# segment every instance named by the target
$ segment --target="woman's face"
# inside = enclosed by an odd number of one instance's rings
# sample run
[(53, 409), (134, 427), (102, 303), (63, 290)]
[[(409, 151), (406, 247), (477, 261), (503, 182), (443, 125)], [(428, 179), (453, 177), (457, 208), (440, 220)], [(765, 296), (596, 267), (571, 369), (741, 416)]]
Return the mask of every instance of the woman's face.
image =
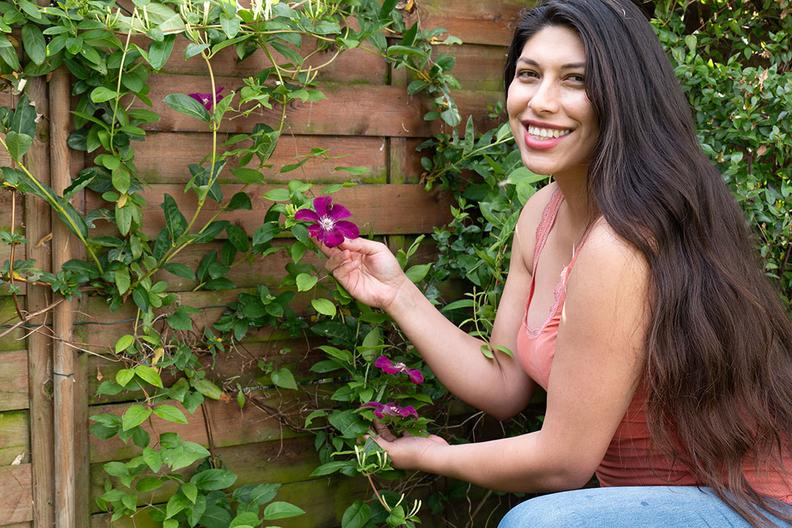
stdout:
[(515, 76), (508, 89), (507, 108), (511, 128), (526, 167), (537, 173), (564, 177), (565, 175), (585, 177), (599, 133), (593, 109), (585, 91), (585, 52), (583, 44), (576, 32), (564, 26), (547, 26), (536, 33), (525, 44), (516, 64)]

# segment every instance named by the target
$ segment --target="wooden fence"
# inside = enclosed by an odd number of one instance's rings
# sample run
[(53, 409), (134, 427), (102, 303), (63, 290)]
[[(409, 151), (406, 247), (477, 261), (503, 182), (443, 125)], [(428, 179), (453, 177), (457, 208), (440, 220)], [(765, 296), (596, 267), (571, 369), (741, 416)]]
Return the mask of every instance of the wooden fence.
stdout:
[[(103, 462), (128, 459), (139, 452), (133, 445), (88, 438), (88, 416), (105, 412), (122, 414), (130, 402), (96, 397), (96, 388), (101, 379), (112, 379), (119, 366), (86, 351), (107, 351), (121, 334), (130, 333), (133, 315), (129, 310), (110, 311), (98, 298), (82, 297), (0, 337), (0, 526), (7, 528), (48, 527), (110, 527), (109, 515), (99, 512), (94, 499), (103, 492)], [(336, 165), (365, 166), (370, 170), (358, 187), (342, 191), (338, 198), (351, 209), (365, 233), (394, 237), (426, 233), (448, 219), (448, 197), (425, 192), (418, 181), (421, 168), (415, 146), (438, 130), (421, 118), (429, 108), (428, 101), (407, 96), (404, 71), (391, 71), (382, 59), (364, 49), (346, 52), (318, 78), (327, 100), (311, 104), (298, 104), (289, 110), (287, 128), (272, 159), (275, 164), (288, 162), (316, 145), (347, 157), (312, 163), (286, 177), (315, 182), (344, 181), (345, 174), (331, 171)], [(233, 402), (209, 401), (182, 426), (152, 419), (153, 431), (177, 430), (185, 439), (211, 446), (227, 467), (239, 475), (239, 482), (284, 482), (278, 498), (300, 504), (308, 513), (282, 525), (311, 527), (338, 526), (343, 509), (356, 497), (366, 497), (369, 492), (358, 480), (308, 477), (317, 462), (310, 436), (295, 433), (262, 409), (249, 405), (241, 412)], [(502, 67), (514, 20), (528, 2), (519, 0), (424, 0), (416, 3), (423, 27), (444, 27), (466, 43), (447, 50), (458, 58), (454, 71), (463, 88), (455, 94), (463, 115), (472, 114), (480, 127), (490, 127), (486, 108), (502, 98)], [(185, 61), (178, 45), (164, 72), (152, 78), (150, 98), (163, 119), (148, 128), (147, 140), (136, 148), (136, 163), (146, 183), (146, 225), (154, 235), (164, 223), (159, 206), (164, 192), (176, 197), (183, 212), (196, 207), (182, 191), (187, 178), (186, 165), (208, 153), (212, 139), (198, 123), (168, 109), (161, 101), (167, 93), (209, 91), (203, 64), (197, 59)], [(31, 79), (30, 94), (44, 118), (26, 164), (42, 179), (63, 180), (64, 170), (74, 176), (86, 163), (82, 153), (68, 151), (61, 130), (69, 119), (68, 78), (58, 73), (48, 82)], [(0, 192), (0, 226), (25, 225), (27, 246), (17, 249), (15, 258), (35, 258), (40, 268), (57, 270), (74, 245), (58, 222), (51, 219), (48, 206), (29, 196), (12, 203), (11, 193)], [(305, 375), (312, 356), (311, 344), (280, 339), (270, 331), (261, 331), (244, 340), (243, 352), (222, 358), (216, 366), (218, 376), (237, 375), (242, 386), (254, 386), (255, 359), (265, 357)], [(169, 284), (185, 304), (202, 308), (198, 323), (212, 323), (239, 291), (193, 292), (194, 283), (168, 275)], [(235, 265), (230, 278), (241, 288), (274, 283), (282, 277), (283, 261), (276, 255), (261, 263)], [(214, 65), (219, 85), (233, 90), (266, 62), (260, 58), (237, 65), (230, 47)], [(299, 411), (310, 390), (295, 396), (274, 392), (263, 396), (265, 402), (288, 416)], [(54, 301), (41, 287), (28, 287), (16, 299), (30, 314), (43, 309)], [(0, 297), (0, 333), (9, 330), (18, 319), (13, 300), (4, 288)], [(235, 211), (234, 219), (249, 230), (260, 224), (266, 204), (262, 199), (249, 211)], [(222, 134), (249, 130), (255, 122), (268, 120), (261, 115), (223, 123)], [(89, 193), (75, 197), (75, 205), (87, 211), (98, 206), (98, 198)], [(73, 452), (55, 451), (53, 437), (64, 434), (73, 439)], [(194, 267), (207, 246), (184, 251), (179, 260)], [(163, 487), (147, 498), (156, 503), (165, 502), (172, 489)], [(275, 175), (269, 184), (249, 192), (255, 197), (279, 181)], [(0, 247), (0, 262), (10, 257), (9, 246)], [(137, 517), (135, 527), (152, 525)], [(0, 104), (14, 104), (6, 94)], [(113, 526), (134, 526), (128, 522), (117, 522)]]

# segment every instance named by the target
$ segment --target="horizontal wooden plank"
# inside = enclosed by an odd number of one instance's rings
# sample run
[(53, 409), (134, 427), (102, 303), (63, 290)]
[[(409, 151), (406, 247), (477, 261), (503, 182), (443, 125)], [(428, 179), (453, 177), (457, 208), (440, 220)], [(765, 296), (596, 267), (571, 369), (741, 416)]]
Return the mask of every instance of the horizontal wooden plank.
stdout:
[[(276, 482), (281, 483), (296, 482), (308, 479), (310, 474), (320, 463), (313, 447), (313, 436), (300, 438), (288, 438), (246, 445), (227, 447), (217, 447), (214, 451), (222, 467), (226, 468), (238, 475), (236, 485), (257, 482)], [(91, 463), (91, 496), (94, 498), (104, 493), (104, 482), (109, 478), (102, 468), (103, 463)], [(174, 491), (172, 487), (163, 487), (142, 498), (141, 504), (164, 502)], [(189, 475), (193, 473), (194, 469), (186, 469), (177, 473)]]
[[(20, 320), (16, 311), (12, 297), (4, 296), (0, 298), (0, 332), (4, 332)], [(24, 347), (24, 334), (22, 328), (16, 328), (16, 329), (0, 339), (0, 352), (7, 351), (14, 351), (19, 350)], [(20, 304), (24, 307), (24, 297), (17, 297)]]
[(0, 519), (6, 523), (22, 523), (32, 520), (32, 473), (30, 464), (23, 464), (0, 467)]
[[(177, 432), (183, 439), (209, 446), (207, 430), (211, 432), (213, 446), (226, 447), (296, 437), (305, 435), (283, 426), (278, 415), (302, 426), (301, 418), (309, 403), (326, 396), (324, 387), (306, 386), (302, 391), (282, 391), (279, 396), (277, 391), (259, 391), (255, 394), (257, 402), (266, 406), (268, 410), (263, 410), (250, 401), (241, 411), (233, 401), (206, 401), (204, 405), (208, 422), (204, 418), (204, 413), (199, 409), (192, 415), (184, 411), (189, 420), (189, 424), (175, 424), (164, 421), (153, 415), (143, 426), (155, 440), (162, 432)], [(92, 463), (128, 459), (140, 453), (140, 449), (133, 445), (126, 445), (116, 437), (106, 441), (91, 436), (90, 459)], [(105, 413), (120, 415), (132, 404), (123, 403), (94, 406), (90, 408), (89, 416)]]
[[(365, 88), (331, 83), (320, 83), (319, 87), (327, 99), (314, 103), (295, 102), (288, 108), (286, 132), (290, 134), (340, 135), (407, 137), (429, 137), (438, 130), (439, 123), (427, 123), (422, 117), (430, 109), (431, 101), (425, 98), (408, 96), (404, 88), (399, 86), (366, 86)], [(182, 75), (162, 75), (151, 78), (149, 95), (161, 117), (160, 121), (146, 126), (149, 130), (181, 132), (205, 132), (209, 130), (206, 123), (179, 113), (160, 103), (169, 93), (188, 93), (196, 90), (194, 77)], [(460, 91), (453, 93), (463, 115), (473, 114), (481, 126), (495, 126), (487, 117), (487, 107), (503, 97), (499, 91)], [(235, 119), (223, 119), (220, 132), (237, 132), (251, 131), (255, 124), (261, 122), (276, 125), (280, 116), (280, 109), (274, 108)], [(241, 85), (240, 80), (226, 77), (217, 81), (229, 90), (237, 90)]]
[[(0, 524), (3, 528), (33, 528), (33, 523), (31, 522), (21, 522), (23, 523), (1, 524)], [(0, 521), (0, 523), (4, 522)]]
[[(393, 184), (379, 185), (375, 184), (343, 189), (333, 195), (334, 201), (345, 205), (352, 213), (351, 221), (357, 224), (364, 235), (385, 234), (411, 234), (430, 233), (434, 227), (446, 224), (450, 219), (450, 195), (438, 191), (426, 192), (422, 185), (408, 184)], [(165, 225), (164, 217), (161, 207), (165, 194), (171, 194), (185, 218), (191, 218), (198, 202), (194, 193), (184, 194), (182, 185), (164, 184), (148, 186), (142, 194), (147, 203), (143, 211), (145, 233), (154, 238)], [(252, 210), (234, 211), (221, 218), (232, 220), (244, 229), (250, 237), (262, 224), (264, 213), (273, 204), (262, 196), (274, 187), (269, 185), (251, 185), (246, 189), (252, 200)], [(204, 226), (222, 207), (209, 199), (198, 216), (196, 226)], [(88, 210), (100, 207), (106, 203), (92, 193), (87, 198)], [(242, 189), (242, 185), (225, 185), (224, 190), (226, 200)], [(110, 225), (105, 222), (97, 224), (96, 234), (108, 234)]]
[(529, 0), (507, 0), (496, 2), (483, 2), (479, 0), (457, 0), (450, 2), (439, 0), (424, 0), (416, 3), (418, 11), (411, 16), (411, 20), (420, 17), (422, 27), (441, 27), (447, 29), (449, 33), (460, 38), (466, 43), (484, 44), (505, 46), (509, 44), (520, 10), (524, 8), (533, 6), (536, 2)]
[(0, 466), (17, 465), (30, 462), (30, 456), (29, 413), (26, 411), (8, 411), (4, 412), (0, 412)]
[[(319, 80), (349, 83), (386, 84), (388, 76), (388, 65), (371, 44), (364, 43), (358, 48), (344, 51), (333, 60), (333, 52), (325, 51), (316, 52), (316, 43), (307, 38), (297, 52), (306, 58), (303, 68), (311, 67), (317, 74)], [(241, 77), (254, 76), (272, 65), (262, 49), (240, 62), (233, 46), (223, 50), (214, 57), (211, 62), (214, 75), (219, 76)], [(209, 83), (206, 63), (199, 55), (185, 60), (184, 53), (188, 43), (187, 39), (177, 39), (170, 59), (162, 71), (167, 73), (190, 74), (204, 76), (204, 80), (196, 81), (196, 86)], [(288, 63), (277, 51), (271, 50), (278, 64)], [(193, 90), (197, 92), (208, 92), (212, 90), (201, 87)]]
[(504, 86), (504, 68), (507, 50), (505, 47), (497, 46), (467, 45), (457, 46), (446, 49), (441, 49), (437, 52), (446, 53), (455, 57), (456, 63), (451, 73), (460, 83), (463, 90), (503, 92)]
[[(231, 392), (239, 384), (246, 393), (259, 390), (263, 387), (272, 385), (269, 376), (263, 375), (257, 364), (259, 360), (270, 362), (275, 370), (284, 367), (290, 369), (299, 383), (303, 380), (312, 380), (317, 376), (309, 372), (309, 368), (314, 362), (324, 358), (324, 354), (313, 347), (319, 343), (310, 343), (304, 338), (253, 343), (245, 342), (237, 344), (234, 349), (225, 354), (218, 355), (206, 369), (211, 379), (232, 380)], [(129, 401), (129, 394), (123, 393), (116, 396), (96, 396), (96, 391), (102, 380), (115, 379), (116, 374), (125, 365), (92, 355), (89, 361), (89, 402), (95, 404)], [(163, 371), (163, 382), (167, 385), (176, 380), (168, 377), (167, 373)]]
[[(366, 137), (301, 136), (283, 135), (267, 164), (272, 168), (264, 168), (263, 173), (267, 182), (281, 182), (296, 179), (315, 182), (328, 183), (356, 180), (365, 183), (386, 183), (386, 151), (384, 138)], [(185, 183), (189, 178), (188, 164), (202, 163), (211, 152), (212, 139), (210, 134), (198, 133), (162, 133), (150, 133), (144, 142), (137, 144), (135, 161), (141, 177), (146, 183)], [(313, 158), (297, 170), (281, 173), (280, 169), (305, 157), (314, 148), (325, 148), (328, 152), (326, 156)], [(229, 170), (239, 165), (232, 158), (221, 175), (220, 183), (238, 182)], [(351, 166), (367, 167), (368, 173), (361, 177), (350, 177), (350, 173), (336, 168)], [(217, 138), (220, 145), (228, 138), (226, 133)], [(256, 157), (248, 166), (254, 168), (258, 161)]]
[[(289, 483), (282, 486), (275, 500), (292, 502), (306, 511), (305, 515), (289, 519), (277, 520), (278, 526), (285, 528), (334, 528), (340, 525), (343, 510), (357, 499), (369, 499), (370, 489), (367, 482), (362, 479), (335, 479), (320, 479)], [(139, 510), (132, 521), (125, 519), (110, 523), (110, 514), (94, 514), (91, 519), (91, 528), (159, 528), (162, 524), (153, 522), (147, 514), (147, 510)]]
[(4, 365), (0, 371), (0, 411), (16, 410), (29, 408), (28, 367), (28, 355), (26, 350), (16, 351), (0, 352), (0, 364)]

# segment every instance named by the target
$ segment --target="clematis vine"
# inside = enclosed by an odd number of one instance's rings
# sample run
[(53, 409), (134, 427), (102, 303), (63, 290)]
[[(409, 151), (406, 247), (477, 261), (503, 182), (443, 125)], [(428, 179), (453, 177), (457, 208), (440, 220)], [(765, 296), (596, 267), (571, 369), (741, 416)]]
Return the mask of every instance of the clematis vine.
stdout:
[(359, 228), (353, 223), (341, 219), (350, 217), (351, 213), (347, 208), (339, 204), (333, 204), (330, 196), (318, 196), (313, 201), (314, 211), (307, 209), (301, 209), (296, 212), (295, 219), (312, 223), (307, 227), (311, 237), (319, 241), (328, 247), (335, 247), (341, 244), (345, 238), (352, 239), (359, 237)]
[[(194, 99), (203, 105), (206, 110), (211, 112), (213, 108), (214, 104), (213, 99), (211, 91), (210, 93), (191, 93), (187, 95)], [(218, 103), (223, 97), (221, 94), (224, 88), (222, 87), (218, 87), (215, 92), (214, 98)]]
[(382, 419), (386, 417), (397, 418), (407, 418), (411, 417), (418, 418), (417, 412), (413, 406), (407, 406), (401, 407), (393, 402), (383, 403), (371, 401), (361, 406), (375, 409), (373, 410), (374, 414), (377, 418)]
[(387, 356), (381, 355), (374, 362), (374, 366), (387, 374), (392, 375), (402, 373), (406, 373), (410, 380), (415, 384), (420, 384), (424, 382), (424, 378), (420, 370), (416, 369), (409, 369), (403, 362), (393, 363)]

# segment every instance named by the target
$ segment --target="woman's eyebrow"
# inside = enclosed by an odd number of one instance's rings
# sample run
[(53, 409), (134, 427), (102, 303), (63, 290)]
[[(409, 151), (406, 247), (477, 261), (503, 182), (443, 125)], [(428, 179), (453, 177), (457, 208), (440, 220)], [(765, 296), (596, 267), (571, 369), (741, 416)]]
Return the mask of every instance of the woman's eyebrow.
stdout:
[[(576, 69), (585, 67), (585, 63), (579, 62), (574, 63), (569, 63), (561, 65), (561, 69)], [(532, 59), (525, 57), (520, 57), (517, 61), (517, 63), (524, 63), (531, 66), (539, 67), (539, 63), (538, 63)]]

